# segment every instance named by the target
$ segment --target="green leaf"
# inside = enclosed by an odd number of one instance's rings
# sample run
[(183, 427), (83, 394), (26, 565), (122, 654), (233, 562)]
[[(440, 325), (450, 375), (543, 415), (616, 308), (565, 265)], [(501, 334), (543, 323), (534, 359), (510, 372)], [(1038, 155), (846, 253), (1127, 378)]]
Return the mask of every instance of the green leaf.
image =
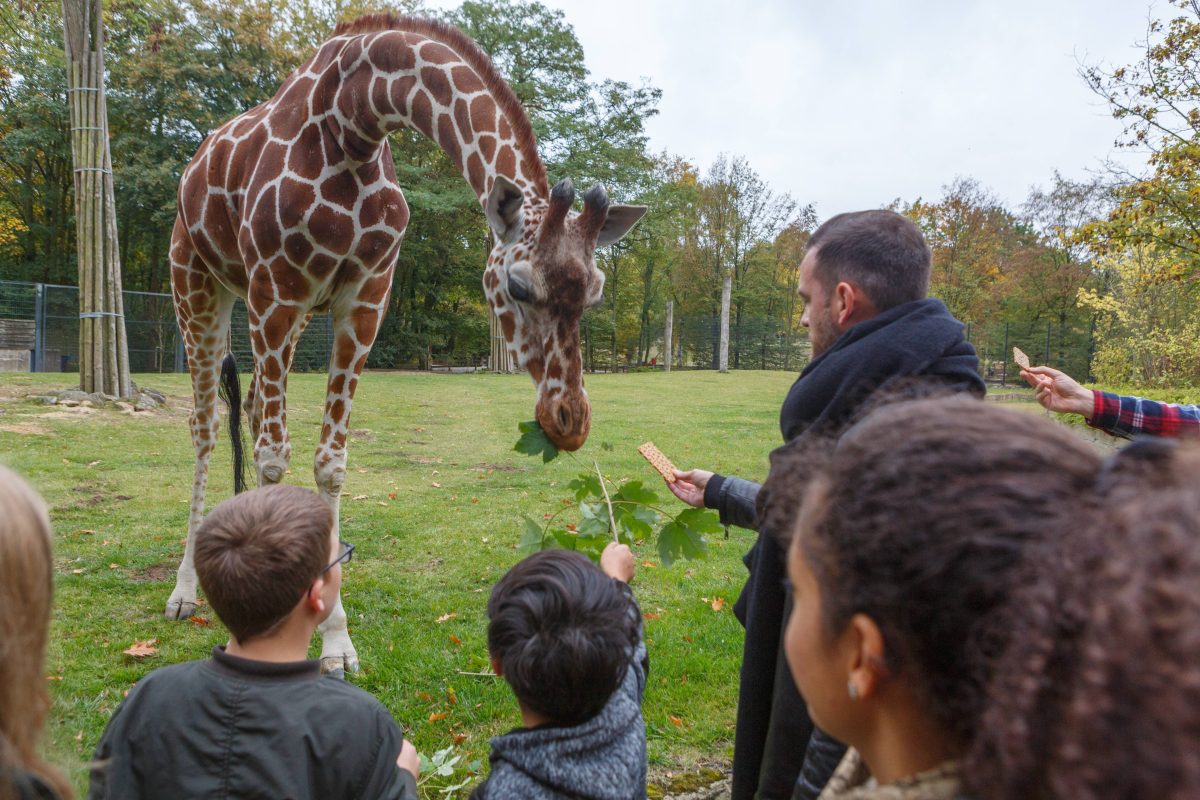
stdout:
[(537, 420), (518, 423), (518, 429), (522, 434), (514, 446), (515, 451), (532, 456), (541, 455), (544, 463), (552, 460), (559, 455), (559, 451), (543, 430)]
[(602, 450), (610, 452), (614, 450), (614, 448), (612, 444), (608, 442), (602, 442), (601, 445)]
[(655, 510), (638, 505), (622, 505), (614, 505), (614, 518), (619, 528), (628, 532), (631, 538), (636, 541), (640, 541), (650, 536), (655, 526), (659, 524), (661, 517)]
[(621, 486), (614, 498), (625, 501), (647, 505), (657, 502), (658, 498), (654, 491), (648, 488), (644, 487), (641, 480), (630, 480)]
[(554, 529), (549, 532), (553, 538), (561, 548), (569, 550), (577, 550), (577, 537), (569, 531), (560, 529)]
[(518, 551), (524, 554), (528, 554), (543, 549), (544, 533), (542, 526), (530, 517), (524, 516), (525, 523), (522, 537), (518, 545)]
[(659, 535), (659, 554), (664, 566), (669, 566), (681, 556), (690, 560), (704, 558), (707, 554), (707, 541), (704, 534), (720, 532), (722, 528), (718, 517), (710, 512), (697, 509), (687, 509), (662, 528)]
[(581, 473), (578, 478), (572, 480), (568, 485), (571, 489), (575, 491), (575, 500), (582, 500), (588, 496), (603, 497), (603, 492), (599, 480), (595, 474), (589, 473)]
[(685, 510), (676, 516), (676, 521), (682, 525), (702, 533), (722, 533), (725, 529), (716, 513), (704, 509), (690, 508)]

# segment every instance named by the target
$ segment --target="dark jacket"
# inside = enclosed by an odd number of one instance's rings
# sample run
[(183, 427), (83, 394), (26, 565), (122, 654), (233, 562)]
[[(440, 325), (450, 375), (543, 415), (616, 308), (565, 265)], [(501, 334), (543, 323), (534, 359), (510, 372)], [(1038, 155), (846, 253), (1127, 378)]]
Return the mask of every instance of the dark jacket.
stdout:
[(160, 668), (143, 678), (114, 713), (97, 748), (88, 797), (126, 800), (172, 798), (237, 798), (337, 800), (417, 800), (415, 778), (396, 764), (403, 740), (403, 733), (382, 704), (366, 692), (343, 681), (321, 677), (318, 662), (269, 663), (234, 657), (218, 646), (210, 659)]
[[(804, 766), (805, 797), (815, 797), (842, 758), (845, 748), (812, 727), (805, 703), (794, 686), (781, 653), (781, 640), (788, 611), (782, 583), (786, 573), (784, 554), (776, 536), (783, 531), (763, 531), (744, 559), (750, 576), (733, 610), (746, 629), (735, 740), (732, 800), (790, 798)], [(781, 434), (785, 444), (807, 434), (832, 435), (851, 421), (873, 396), (895, 390), (915, 395), (932, 390), (969, 392), (982, 396), (985, 390), (974, 349), (963, 337), (963, 327), (937, 299), (926, 299), (892, 308), (850, 329), (805, 368), (786, 396), (780, 415)], [(718, 510), (723, 522), (757, 530), (758, 483), (714, 474), (705, 489), (705, 506)], [(805, 748), (812, 730), (813, 744)]]
[[(568, 727), (546, 725), (531, 729), (519, 728), (491, 740), (490, 775), (471, 795), (471, 800), (640, 800), (646, 798), (647, 758), (645, 728), (641, 707), (648, 671), (647, 651), (640, 636), (624, 680), (598, 715), (579, 725)], [(641, 614), (634, 603), (634, 613)]]

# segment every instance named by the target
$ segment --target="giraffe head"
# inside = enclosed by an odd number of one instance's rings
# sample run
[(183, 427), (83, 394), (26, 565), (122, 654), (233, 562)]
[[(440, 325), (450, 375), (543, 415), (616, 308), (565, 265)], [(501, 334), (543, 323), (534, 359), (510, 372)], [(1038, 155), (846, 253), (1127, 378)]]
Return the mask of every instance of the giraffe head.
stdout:
[(527, 196), (514, 182), (498, 175), (483, 205), (495, 240), (484, 276), (484, 287), (515, 363), (528, 370), (537, 387), (536, 418), (555, 445), (564, 450), (577, 450), (586, 440), (590, 425), (590, 406), (583, 386), (578, 324), (584, 310), (601, 302), (605, 275), (595, 266), (594, 249), (615, 242), (624, 236), (647, 210), (644, 206), (610, 205), (604, 189), (598, 184), (585, 193), (582, 213), (570, 210), (576, 194), (568, 178), (553, 187), (548, 201)]

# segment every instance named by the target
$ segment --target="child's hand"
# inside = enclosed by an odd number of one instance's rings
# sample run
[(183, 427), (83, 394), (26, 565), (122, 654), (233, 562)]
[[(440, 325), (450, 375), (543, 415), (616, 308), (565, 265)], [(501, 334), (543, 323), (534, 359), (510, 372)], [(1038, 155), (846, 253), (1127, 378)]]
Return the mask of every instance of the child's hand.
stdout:
[(601, 556), (600, 563), (601, 570), (607, 575), (628, 584), (633, 577), (635, 570), (635, 559), (628, 545), (611, 542), (606, 547)]
[(413, 745), (406, 738), (403, 742), (401, 751), (396, 762), (398, 767), (408, 770), (415, 778), (419, 778), (420, 768), (420, 762), (418, 754)]

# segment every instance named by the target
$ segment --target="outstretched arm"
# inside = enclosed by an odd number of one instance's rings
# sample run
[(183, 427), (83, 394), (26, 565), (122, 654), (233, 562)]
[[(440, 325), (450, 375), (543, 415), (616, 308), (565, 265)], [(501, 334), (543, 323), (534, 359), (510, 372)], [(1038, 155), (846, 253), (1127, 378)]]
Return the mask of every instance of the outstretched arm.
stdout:
[(1021, 375), (1035, 388), (1035, 397), (1047, 410), (1082, 414), (1091, 426), (1116, 436), (1129, 437), (1138, 435), (1175, 436), (1200, 433), (1200, 406), (1165, 403), (1134, 396), (1122, 396), (1106, 392), (1085, 389), (1064, 373), (1048, 367), (1040, 366), (1021, 371)]

